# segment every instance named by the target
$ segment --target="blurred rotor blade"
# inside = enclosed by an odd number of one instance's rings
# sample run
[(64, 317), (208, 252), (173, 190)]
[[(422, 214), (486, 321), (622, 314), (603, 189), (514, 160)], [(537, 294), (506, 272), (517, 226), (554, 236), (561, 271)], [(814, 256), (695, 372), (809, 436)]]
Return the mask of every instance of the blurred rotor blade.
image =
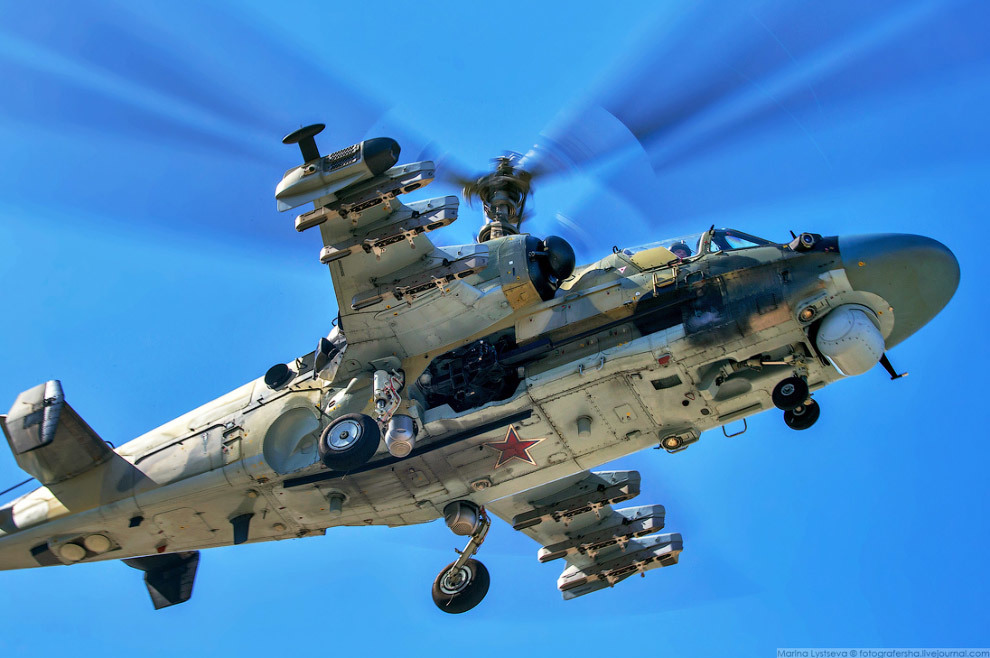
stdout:
[(589, 257), (598, 250), (599, 245), (590, 232), (575, 220), (559, 212), (554, 214), (553, 219), (557, 226), (546, 231), (547, 235), (553, 234), (561, 236), (570, 242), (579, 257)]
[(458, 194), (465, 194), (467, 201), (471, 201), (471, 190), (481, 174), (472, 174), (469, 168), (448, 150), (441, 150), (436, 143), (431, 143), (431, 147), (436, 150), (427, 149), (422, 159), (432, 160), (436, 166), (436, 180), (441, 183), (445, 183), (456, 188)]
[(472, 186), (481, 174), (475, 174), (448, 149), (444, 148), (439, 142), (426, 137), (399, 117), (398, 107), (393, 107), (382, 114), (366, 133), (368, 137), (386, 135), (398, 140), (403, 152), (403, 160), (408, 162), (421, 161), (432, 161), (435, 165), (435, 184), (454, 186), (458, 195), (462, 194), (463, 190)]
[[(908, 161), (898, 155), (915, 144), (920, 162), (922, 153), (970, 153), (973, 158), (985, 145), (984, 132), (953, 124), (950, 104), (932, 96), (962, 93), (964, 82), (986, 74), (990, 43), (983, 35), (990, 24), (990, 11), (977, 2), (882, 1), (873, 3), (834, 2), (796, 5), (777, 2), (719, 3), (703, 2), (662, 14), (644, 46), (625, 57), (580, 109), (561, 116), (544, 132), (528, 159), (534, 171), (551, 173), (577, 167), (589, 172), (646, 216), (696, 214), (718, 204), (727, 211), (731, 204), (757, 203), (880, 174), (879, 162), (902, 168)], [(868, 113), (883, 113), (887, 118), (864, 130)], [(712, 193), (712, 185), (737, 191), (736, 196)], [(643, 156), (657, 176), (643, 176)], [(937, 133), (957, 133), (954, 139), (938, 140)], [(983, 86), (971, 83), (969, 95)], [(918, 108), (909, 114), (906, 102)], [(592, 204), (582, 199), (581, 210)]]
[[(336, 96), (334, 128), (346, 128), (347, 139), (361, 134), (368, 117), (382, 110), (353, 92), (349, 86), (310, 63), (264, 30), (257, 29), (235, 12), (214, 6), (201, 6), (191, 15), (166, 5), (142, 7), (140, 13), (124, 2), (81, 8), (77, 3), (57, 2), (43, 13), (22, 4), (6, 4), (0, 12), (0, 42), (5, 88), (10, 91), (0, 111), (9, 118), (56, 129), (63, 127), (128, 135), (178, 145), (225, 150), (231, 157), (253, 157), (267, 164), (280, 147), (271, 137), (287, 132), (300, 118), (287, 111), (324, 94)], [(261, 87), (277, 90), (274, 94), (257, 94)]]
[(550, 176), (576, 173), (580, 168), (595, 164), (605, 159), (614, 159), (642, 149), (639, 139), (619, 118), (600, 106), (592, 105), (562, 112), (551, 126), (539, 136), (537, 143), (527, 152), (520, 162), (521, 167), (531, 173), (534, 179), (542, 179)]
[[(964, 3), (905, 2), (884, 0), (872, 3), (835, 2), (812, 5), (771, 2), (701, 2), (663, 13), (640, 51), (634, 51), (621, 60), (604, 85), (577, 109), (560, 115), (543, 134), (527, 158), (526, 168), (540, 175), (592, 164), (603, 158), (613, 157), (640, 142), (656, 168), (705, 144), (724, 142), (728, 132), (743, 133), (773, 113), (800, 122), (799, 114), (859, 93), (878, 94), (925, 74), (933, 74), (986, 53), (986, 41), (946, 42), (952, 31), (937, 34), (930, 22), (965, 20)], [(903, 58), (877, 58), (879, 50), (896, 50)], [(915, 53), (903, 47), (914, 42)]]
[[(726, 43), (723, 59), (711, 68), (710, 82), (683, 107), (660, 106), (657, 113), (648, 100), (627, 92), (610, 100), (608, 105), (643, 143), (654, 169), (659, 170), (711, 148), (722, 148), (768, 127), (787, 124), (803, 135), (807, 145), (827, 161), (828, 155), (816, 132), (826, 112), (850, 101), (893, 94), (966, 66), (989, 53), (985, 39), (958, 39), (967, 32), (965, 20), (986, 14), (972, 3), (892, 2), (865, 3), (837, 2), (813, 7), (767, 3), (736, 17), (730, 28), (736, 44)], [(677, 81), (687, 77), (683, 66), (679, 76), (660, 75), (661, 83), (651, 96), (655, 99), (675, 94)], [(663, 58), (655, 55), (643, 58), (643, 65), (660, 71)], [(704, 75), (698, 66), (691, 70)]]
[[(281, 169), (299, 163), (299, 153), (278, 143), (282, 136), (301, 124), (321, 120), (329, 125), (319, 142), (324, 152), (358, 141), (386, 108), (327, 68), (324, 58), (307, 56), (304, 43), (273, 28), (236, 5), (166, 3), (138, 5), (117, 1), (88, 6), (57, 0), (41, 10), (20, 2), (0, 5), (0, 80), (5, 98), (0, 105), (0, 133), (8, 160), (17, 163), (16, 171), (0, 180), (0, 196), (26, 216), (71, 217), (102, 224), (117, 224), (128, 214), (131, 228), (205, 237), (211, 235), (228, 242), (304, 247), (289, 229), (291, 218), (275, 215), (272, 194)], [(49, 212), (63, 203), (74, 213)]]

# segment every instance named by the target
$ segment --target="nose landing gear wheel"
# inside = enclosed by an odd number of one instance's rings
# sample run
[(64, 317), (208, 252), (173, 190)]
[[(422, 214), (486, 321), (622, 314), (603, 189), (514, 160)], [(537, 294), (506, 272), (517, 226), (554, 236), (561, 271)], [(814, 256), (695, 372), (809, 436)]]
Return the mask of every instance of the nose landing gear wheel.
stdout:
[(799, 430), (809, 429), (818, 419), (820, 415), (820, 406), (813, 400), (784, 412), (784, 420), (786, 425), (792, 429)]
[(462, 568), (452, 573), (451, 569), (456, 563), (452, 563), (443, 569), (437, 577), (433, 585), (432, 592), (433, 600), (440, 610), (452, 614), (458, 614), (470, 610), (483, 600), (489, 589), (490, 583), (490, 578), (488, 570), (481, 562), (474, 559), (468, 559)]
[(381, 432), (376, 420), (364, 414), (347, 414), (336, 419), (325, 428), (321, 435), (318, 445), (319, 456), (327, 467), (334, 470), (349, 470), (365, 464), (376, 452), (381, 440)]
[(793, 409), (804, 404), (808, 398), (809, 392), (808, 386), (804, 379), (797, 377), (789, 377), (779, 382), (774, 388), (771, 396), (773, 404), (778, 408), (785, 411)]

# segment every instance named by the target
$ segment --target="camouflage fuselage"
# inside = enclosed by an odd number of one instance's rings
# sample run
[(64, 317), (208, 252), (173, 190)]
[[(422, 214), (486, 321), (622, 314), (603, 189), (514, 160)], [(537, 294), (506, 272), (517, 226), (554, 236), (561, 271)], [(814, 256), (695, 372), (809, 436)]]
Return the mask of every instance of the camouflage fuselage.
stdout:
[[(891, 337), (896, 313), (888, 299), (851, 285), (835, 239), (824, 239), (811, 251), (799, 252), (781, 245), (712, 253), (684, 262), (673, 260), (665, 249), (611, 256), (578, 270), (549, 302), (513, 303), (502, 290), (497, 240), (486, 244), (490, 260), (486, 270), (416, 299), (413, 310), (429, 315), (432, 304), (456, 294), (470, 312), (470, 299), (505, 302), (452, 321), (430, 351), (399, 355), (413, 399), (417, 378), (437, 355), (488, 336), (511, 335), (515, 347), (500, 357), (520, 374), (520, 384), (509, 397), (457, 413), (447, 405), (419, 407), (420, 435), (413, 455), (396, 460), (382, 448), (368, 464), (345, 475), (327, 470), (317, 457), (316, 442), (322, 428), (338, 414), (370, 408), (370, 389), (360, 373), (332, 383), (314, 376), (312, 354), (289, 363), (295, 379), (276, 391), (259, 379), (118, 448), (114, 459), (73, 479), (34, 491), (0, 508), (0, 570), (69, 563), (57, 553), (59, 545), (97, 533), (110, 538), (112, 548), (79, 561), (95, 561), (232, 544), (232, 518), (253, 512), (249, 542), (322, 534), (331, 525), (418, 524), (438, 518), (447, 501), (469, 499), (481, 504), (589, 468), (676, 437), (686, 446), (708, 430), (772, 407), (770, 392), (779, 380), (796, 374), (806, 377), (812, 392), (842, 376), (817, 351), (809, 332), (829, 308), (850, 302), (867, 306), (878, 315), (884, 337)], [(488, 444), (504, 440), (509, 425), (525, 440), (540, 440), (527, 450), (534, 464), (518, 457), (498, 465), (502, 452)], [(331, 509), (327, 499), (337, 493), (344, 499), (341, 510)], [(798, 320), (800, 309), (816, 308), (813, 318)]]

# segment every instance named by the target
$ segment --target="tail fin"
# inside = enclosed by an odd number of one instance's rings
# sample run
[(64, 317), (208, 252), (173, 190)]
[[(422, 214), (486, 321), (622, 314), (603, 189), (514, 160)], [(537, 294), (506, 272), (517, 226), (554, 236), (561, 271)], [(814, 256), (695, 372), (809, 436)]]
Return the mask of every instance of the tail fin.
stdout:
[(60, 381), (52, 380), (19, 394), (7, 417), (0, 416), (0, 424), (19, 466), (45, 486), (65, 481), (107, 461), (114, 455), (113, 451), (65, 401)]

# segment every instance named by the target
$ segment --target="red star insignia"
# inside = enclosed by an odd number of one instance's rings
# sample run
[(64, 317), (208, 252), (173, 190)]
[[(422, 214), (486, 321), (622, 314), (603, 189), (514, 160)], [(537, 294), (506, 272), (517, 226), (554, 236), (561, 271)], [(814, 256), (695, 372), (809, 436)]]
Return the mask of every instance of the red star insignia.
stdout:
[(499, 468), (513, 459), (517, 459), (537, 467), (536, 462), (530, 454), (529, 450), (545, 439), (544, 438), (534, 439), (520, 439), (514, 426), (510, 424), (505, 439), (499, 442), (489, 442), (484, 444), (500, 452), (497, 462), (494, 468)]

